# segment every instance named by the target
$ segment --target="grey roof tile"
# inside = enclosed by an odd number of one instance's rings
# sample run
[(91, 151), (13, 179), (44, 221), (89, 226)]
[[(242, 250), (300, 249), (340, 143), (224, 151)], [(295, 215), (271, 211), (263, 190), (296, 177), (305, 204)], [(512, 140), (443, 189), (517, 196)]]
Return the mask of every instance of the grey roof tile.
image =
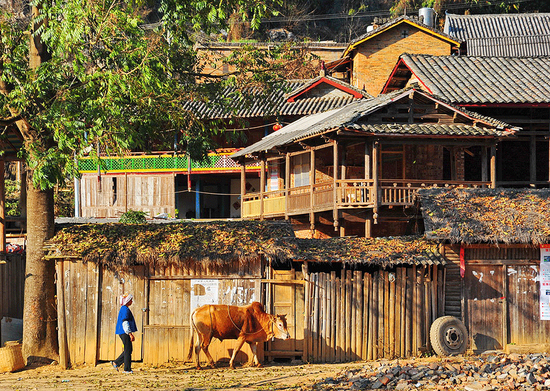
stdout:
[(550, 35), (550, 13), (521, 13), (519, 14), (492, 14), (470, 15), (463, 15), (447, 14), (445, 18), (444, 33), (456, 39), (466, 41), (470, 39), (483, 38), (516, 37), (514, 36), (529, 36)]
[[(239, 91), (236, 87), (227, 87), (220, 94), (221, 99), (234, 96), (235, 102), (234, 106), (230, 108), (223, 105), (209, 104), (198, 101), (188, 101), (183, 104), (183, 109), (192, 111), (198, 116), (204, 118), (246, 118), (281, 115), (308, 115), (343, 106), (358, 99), (351, 95), (309, 97), (297, 99), (293, 102), (288, 102), (287, 97), (291, 94), (302, 91), (320, 78), (309, 80), (297, 80), (281, 82), (268, 93), (263, 92), (258, 88), (253, 87), (241, 92), (245, 97), (237, 98)], [(364, 97), (371, 97), (366, 93), (342, 81), (330, 78), (343, 87), (358, 92)]]
[(436, 56), (412, 54), (403, 54), (401, 58), (406, 66), (415, 74), (434, 96), (445, 101), (460, 104), (542, 103), (550, 103), (550, 57), (524, 57), (520, 58), (508, 57), (441, 56)]
[(523, 14), (495, 14), (473, 15), (462, 15), (446, 14), (444, 32), (450, 36), (466, 42), (467, 51), (468, 55), (481, 56), (550, 56), (550, 13), (525, 13)]

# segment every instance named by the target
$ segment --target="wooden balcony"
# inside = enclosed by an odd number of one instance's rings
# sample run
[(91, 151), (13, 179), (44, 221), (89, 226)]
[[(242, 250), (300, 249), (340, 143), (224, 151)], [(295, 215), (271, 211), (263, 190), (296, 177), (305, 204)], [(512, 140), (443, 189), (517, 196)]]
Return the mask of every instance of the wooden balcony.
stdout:
[[(305, 186), (268, 192), (264, 192), (262, 196), (258, 193), (246, 194), (243, 199), (242, 218), (260, 218), (261, 214), (266, 218), (281, 217), (287, 215), (294, 215), (338, 209), (365, 208), (372, 208), (379, 206), (412, 206), (414, 202), (414, 195), (420, 188), (445, 187), (469, 187), (478, 188), (491, 186), (490, 182), (439, 181), (409, 180), (380, 180), (376, 188), (374, 180), (351, 179), (336, 181), (336, 189), (334, 189), (334, 181), (319, 183), (310, 186)], [(379, 197), (374, 197), (377, 190)], [(263, 199), (263, 214), (261, 203)]]

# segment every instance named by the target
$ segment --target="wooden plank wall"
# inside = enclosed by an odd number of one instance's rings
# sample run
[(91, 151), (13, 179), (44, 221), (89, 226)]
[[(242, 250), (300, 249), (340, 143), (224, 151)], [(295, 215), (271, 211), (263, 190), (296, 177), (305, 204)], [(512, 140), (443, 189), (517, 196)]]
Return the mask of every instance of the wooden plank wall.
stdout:
[[(160, 365), (173, 361), (186, 361), (191, 337), (190, 317), (192, 312), (191, 303), (191, 280), (218, 280), (218, 293), (217, 304), (242, 305), (255, 301), (261, 301), (261, 291), (260, 286), (261, 268), (260, 257), (255, 260), (244, 264), (233, 262), (224, 263), (190, 262), (181, 266), (173, 266), (153, 265), (148, 269), (149, 279), (149, 310), (145, 326), (143, 362), (150, 365)], [(228, 362), (237, 341), (233, 340), (219, 341), (215, 339), (208, 349), (215, 361)], [(249, 345), (245, 344), (236, 358), (237, 363), (247, 362), (252, 357)], [(206, 362), (205, 354), (201, 352), (200, 357), (202, 362)], [(262, 360), (263, 352), (260, 347), (258, 356)]]
[(369, 273), (357, 270), (344, 270), (339, 277), (336, 272), (326, 273), (311, 273), (307, 282), (304, 357), (308, 362), (339, 362), (416, 356), (429, 349), (429, 328), (434, 319), (442, 315), (438, 310), (441, 285), (438, 281), (439, 273), (437, 266), (401, 266), (391, 270), (377, 270)]
[(25, 267), (25, 261), (26, 259), (24, 254), (13, 254), (6, 256), (6, 264), (0, 264), (0, 320), (3, 316), (7, 317), (22, 319), (23, 317), (24, 287)]
[(175, 215), (175, 179), (173, 174), (157, 174), (146, 175), (132, 174), (101, 175), (101, 187), (96, 174), (85, 174), (81, 180), (81, 209), (82, 217), (117, 218), (130, 209), (149, 212), (148, 216), (152, 217), (161, 213)]
[[(58, 295), (63, 294), (63, 301), (58, 296), (58, 322), (63, 322), (67, 337), (59, 336), (60, 343), (66, 343), (67, 362), (71, 366), (83, 364), (90, 364), (95, 365), (97, 361), (106, 361), (115, 359), (123, 351), (122, 343), (115, 333), (115, 328), (120, 307), (119, 296), (123, 293), (128, 292), (134, 294), (134, 303), (131, 308), (137, 323), (138, 331), (134, 345), (133, 360), (141, 360), (141, 349), (142, 313), (141, 309), (145, 304), (143, 267), (139, 266), (127, 273), (119, 273), (101, 268), (95, 264), (72, 260), (57, 260), (57, 273), (62, 272), (62, 276), (57, 276), (57, 284), (62, 284), (62, 288), (58, 290)], [(64, 308), (60, 307), (59, 303), (63, 303)]]
[[(66, 338), (59, 337), (63, 344), (66, 339), (65, 349), (68, 365), (94, 364), (98, 361), (114, 360), (122, 351), (122, 344), (115, 331), (119, 308), (119, 296), (126, 292), (134, 294), (134, 303), (131, 308), (137, 323), (138, 330), (132, 356), (133, 360), (143, 360), (145, 364), (160, 365), (173, 361), (186, 361), (190, 341), (191, 280), (218, 280), (218, 304), (243, 305), (255, 300), (261, 302), (260, 258), (242, 265), (237, 262), (224, 264), (190, 263), (181, 267), (154, 266), (147, 270), (142, 266), (137, 266), (126, 272), (117, 272), (99, 267), (92, 263), (84, 263), (79, 260), (57, 260), (58, 298), (62, 295), (63, 300), (58, 301), (58, 322), (63, 322)], [(216, 340), (210, 346), (210, 351), (215, 360), (228, 361), (233, 351), (236, 341), (230, 340), (221, 342)], [(252, 358), (249, 346), (245, 345), (237, 358), (237, 363), (246, 362)], [(259, 358), (263, 360), (263, 349), (259, 348)], [(201, 353), (201, 360), (205, 361), (205, 356)]]
[(465, 249), (466, 272), (464, 297), (466, 310), (465, 321), (468, 328), (471, 348), (476, 352), (496, 347), (503, 348), (507, 345), (546, 344), (550, 337), (550, 322), (540, 321), (540, 286), (539, 282), (540, 254), (539, 248), (519, 245), (502, 245), (498, 247), (475, 245)]

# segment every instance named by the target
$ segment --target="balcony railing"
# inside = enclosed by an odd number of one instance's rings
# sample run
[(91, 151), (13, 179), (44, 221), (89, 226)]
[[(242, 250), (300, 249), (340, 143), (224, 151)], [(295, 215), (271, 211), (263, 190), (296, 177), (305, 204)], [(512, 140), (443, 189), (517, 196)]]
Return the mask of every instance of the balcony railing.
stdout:
[[(188, 172), (190, 163), (191, 173), (222, 172), (240, 172), (241, 165), (229, 157), (239, 149), (229, 150), (225, 149), (222, 151), (210, 152), (203, 161), (189, 160), (187, 155), (163, 152), (148, 155), (140, 154), (132, 154), (125, 156), (102, 157), (100, 163), (100, 170), (103, 172), (113, 173), (136, 172)], [(78, 168), (80, 173), (95, 173), (98, 169), (97, 163), (91, 158), (84, 157), (78, 160)], [(249, 170), (260, 168), (256, 161), (246, 167)]]
[[(280, 190), (263, 193), (263, 217), (274, 217), (286, 215), (292, 215), (336, 209), (359, 208), (374, 208), (376, 202), (374, 180), (354, 179), (350, 180), (337, 180), (335, 193), (334, 188), (334, 182), (317, 183), (312, 186), (304, 186), (292, 188), (285, 190)], [(445, 187), (489, 187), (491, 182), (434, 181), (412, 180), (380, 180), (378, 188), (378, 206), (386, 205), (401, 206), (412, 206), (414, 202), (414, 195), (420, 188)], [(261, 200), (259, 192), (244, 195), (242, 213), (242, 218), (260, 218)], [(333, 198), (336, 192), (336, 202)]]

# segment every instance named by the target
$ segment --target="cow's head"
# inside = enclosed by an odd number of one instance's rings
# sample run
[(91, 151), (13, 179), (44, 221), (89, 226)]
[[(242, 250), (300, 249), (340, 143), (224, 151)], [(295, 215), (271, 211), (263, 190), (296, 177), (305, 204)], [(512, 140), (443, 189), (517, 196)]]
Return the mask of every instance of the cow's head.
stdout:
[(284, 339), (282, 340), (290, 339), (290, 335), (288, 331), (287, 326), (286, 315), (275, 315), (273, 319), (272, 330), (275, 338)]

